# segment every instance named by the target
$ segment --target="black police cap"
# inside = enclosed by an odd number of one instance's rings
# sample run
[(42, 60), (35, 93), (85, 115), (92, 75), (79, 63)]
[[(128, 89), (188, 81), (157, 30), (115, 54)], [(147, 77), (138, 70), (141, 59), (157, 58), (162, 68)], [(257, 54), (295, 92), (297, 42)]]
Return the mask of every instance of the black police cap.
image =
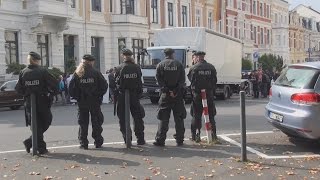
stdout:
[(121, 51), (123, 55), (130, 56), (134, 55), (133, 54), (131, 50), (126, 48), (123, 48)]
[(167, 54), (173, 54), (175, 51), (174, 50), (170, 48), (166, 48), (165, 50), (164, 48), (164, 53)]
[(206, 55), (206, 53), (202, 51), (198, 51), (193, 54), (197, 56), (202, 55)]
[(34, 60), (41, 60), (41, 56), (37, 53), (32, 51), (30, 52), (29, 53), (29, 54), (32, 58)]
[(95, 57), (94, 56), (89, 54), (85, 54), (82, 58), (83, 60), (90, 61), (95, 61)]

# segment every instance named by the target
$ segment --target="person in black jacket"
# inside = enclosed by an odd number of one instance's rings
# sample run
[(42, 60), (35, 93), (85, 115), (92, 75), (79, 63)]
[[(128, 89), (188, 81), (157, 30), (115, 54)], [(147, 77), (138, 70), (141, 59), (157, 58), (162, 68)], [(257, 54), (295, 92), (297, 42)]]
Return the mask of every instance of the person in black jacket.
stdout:
[(173, 111), (176, 133), (174, 136), (176, 140), (177, 145), (179, 146), (183, 145), (185, 129), (184, 124), (184, 120), (186, 117), (186, 111), (183, 98), (183, 94), (185, 83), (185, 71), (183, 65), (178, 61), (174, 59), (174, 50), (169, 48), (164, 50), (165, 55), (165, 59), (157, 65), (156, 74), (157, 81), (161, 89), (160, 103), (157, 118), (160, 120), (157, 133), (155, 139), (154, 146), (164, 146), (168, 129), (169, 122), (171, 111)]
[(103, 96), (107, 91), (108, 86), (106, 81), (102, 74), (98, 71), (93, 68), (95, 58), (91, 55), (84, 55), (80, 64), (77, 68), (71, 81), (70, 80), (69, 91), (70, 96), (77, 100), (78, 106), (78, 122), (80, 126), (79, 131), (78, 138), (80, 142), (80, 148), (87, 150), (89, 143), (87, 137), (88, 133), (89, 119), (89, 112), (91, 116), (92, 128), (92, 136), (95, 141), (94, 144), (96, 148), (101, 148), (104, 141), (104, 139), (101, 134), (103, 130), (102, 125), (104, 121), (104, 117), (101, 111), (101, 107)]
[[(52, 120), (52, 114), (50, 109), (52, 104), (52, 100), (51, 97), (58, 93), (58, 81), (45, 69), (40, 67), (40, 62), (41, 58), (40, 55), (34, 52), (30, 52), (27, 58), (30, 64), (24, 69), (20, 73), (18, 82), (15, 88), (18, 93), (24, 96), (25, 100), (24, 108), (25, 106), (26, 126), (31, 125), (31, 100), (30, 95), (35, 93), (36, 99), (36, 113), (38, 144), (38, 150), (39, 154), (44, 154), (48, 152), (44, 139), (43, 135), (48, 129), (51, 124)], [(32, 146), (32, 136), (23, 142), (26, 149), (27, 153), (29, 153)]]
[(217, 78), (217, 73), (215, 67), (204, 59), (206, 52), (199, 51), (194, 54), (197, 58), (197, 61), (195, 65), (191, 67), (188, 74), (188, 78), (191, 83), (191, 89), (193, 97), (192, 106), (191, 108), (193, 109), (191, 128), (192, 140), (200, 143), (200, 132), (202, 124), (202, 119), (203, 107), (201, 93), (202, 89), (206, 90), (206, 94), (208, 109), (209, 118), (211, 126), (212, 134), (212, 138), (214, 143), (219, 143), (216, 133), (216, 124), (214, 118), (216, 114), (216, 108), (214, 102), (214, 97), (216, 88)]
[[(137, 145), (143, 145), (146, 143), (144, 137), (144, 123), (143, 119), (145, 116), (145, 112), (143, 108), (140, 103), (140, 98), (142, 95), (143, 90), (142, 89), (142, 73), (139, 65), (135, 64), (134, 60), (132, 57), (133, 54), (131, 50), (124, 48), (126, 49), (122, 49), (122, 55), (124, 59), (124, 62), (116, 68), (116, 72), (115, 76), (116, 80), (118, 97), (117, 98), (117, 115), (119, 119), (120, 128), (124, 141), (126, 142), (125, 114), (125, 90), (129, 90), (130, 102), (130, 110), (133, 117), (134, 126), (134, 130), (137, 140)], [(131, 138), (132, 140), (132, 136), (130, 134)]]

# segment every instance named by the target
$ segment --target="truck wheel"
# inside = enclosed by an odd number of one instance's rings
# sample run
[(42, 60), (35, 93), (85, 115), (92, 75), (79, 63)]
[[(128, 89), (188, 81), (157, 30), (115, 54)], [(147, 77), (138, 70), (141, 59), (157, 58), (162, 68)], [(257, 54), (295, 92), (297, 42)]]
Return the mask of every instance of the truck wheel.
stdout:
[(152, 104), (158, 104), (160, 97), (150, 97), (150, 100)]
[(18, 106), (11, 106), (10, 109), (12, 110), (16, 110), (20, 109), (21, 106), (17, 105)]
[(224, 88), (224, 92), (222, 96), (222, 99), (225, 100), (230, 98), (230, 90), (229, 86), (227, 86)]

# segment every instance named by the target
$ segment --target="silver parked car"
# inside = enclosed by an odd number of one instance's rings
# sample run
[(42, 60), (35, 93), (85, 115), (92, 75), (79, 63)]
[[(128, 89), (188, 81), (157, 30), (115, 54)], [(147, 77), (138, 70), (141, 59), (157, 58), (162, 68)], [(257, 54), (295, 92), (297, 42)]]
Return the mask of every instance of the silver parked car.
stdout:
[(291, 137), (299, 137), (311, 139), (320, 139), (320, 76), (319, 78), (320, 70), (320, 62), (310, 62), (308, 63), (290, 65), (285, 69), (284, 69), (279, 77), (275, 82), (270, 90), (269, 94), (270, 100), (266, 107), (266, 111), (265, 116), (272, 125)]

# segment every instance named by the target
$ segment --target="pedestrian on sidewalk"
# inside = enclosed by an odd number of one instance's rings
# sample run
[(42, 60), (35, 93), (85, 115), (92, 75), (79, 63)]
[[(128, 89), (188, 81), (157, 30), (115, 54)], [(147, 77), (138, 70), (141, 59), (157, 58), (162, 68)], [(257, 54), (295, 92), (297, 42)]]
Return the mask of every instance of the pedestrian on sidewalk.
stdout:
[(160, 102), (158, 112), (157, 118), (160, 120), (157, 133), (155, 139), (154, 146), (165, 146), (166, 135), (169, 128), (169, 122), (171, 111), (173, 111), (176, 133), (174, 136), (178, 147), (183, 145), (185, 129), (184, 124), (184, 120), (186, 117), (186, 111), (183, 98), (184, 89), (185, 81), (185, 71), (183, 65), (178, 61), (174, 59), (174, 49), (168, 48), (164, 50), (165, 55), (165, 59), (158, 64), (156, 71), (156, 78), (161, 90)]
[(64, 79), (62, 75), (60, 75), (59, 78), (60, 78), (59, 87), (59, 93), (61, 97), (61, 101), (64, 106), (66, 103), (66, 97), (65, 88), (65, 84)]
[[(121, 50), (124, 61), (122, 64), (115, 68), (116, 69), (115, 76), (117, 88), (115, 95), (117, 100), (117, 115), (119, 119), (120, 130), (123, 136), (124, 140), (126, 144), (126, 139), (125, 114), (125, 91), (127, 90), (129, 91), (130, 105), (130, 111), (133, 118), (134, 124), (134, 130), (137, 140), (138, 145), (145, 145), (144, 130), (144, 123), (143, 118), (145, 117), (145, 113), (144, 109), (140, 103), (140, 99), (143, 93), (142, 86), (142, 80), (141, 82), (142, 73), (139, 65), (135, 64), (135, 60), (132, 58), (133, 54), (131, 50), (125, 48)], [(133, 139), (131, 133), (129, 136)]]
[[(36, 99), (36, 112), (38, 148), (38, 154), (46, 154), (48, 151), (46, 147), (46, 143), (43, 135), (48, 129), (51, 124), (52, 120), (52, 116), (51, 109), (52, 102), (51, 95), (58, 94), (58, 81), (45, 69), (40, 66), (41, 56), (34, 52), (30, 52), (27, 58), (29, 63), (27, 67), (20, 72), (19, 79), (17, 84), (15, 88), (18, 93), (24, 96), (25, 100), (25, 105), (24, 103), (25, 111), (26, 125), (31, 127), (31, 99), (30, 95), (35, 93)], [(27, 153), (29, 153), (32, 146), (32, 136), (23, 142), (26, 149)]]
[(69, 86), (69, 90), (70, 96), (77, 100), (78, 104), (78, 114), (79, 132), (78, 137), (80, 144), (80, 149), (84, 149), (87, 150), (89, 142), (87, 138), (88, 134), (89, 118), (89, 114), (91, 115), (92, 131), (92, 136), (95, 141), (94, 142), (95, 148), (101, 148), (105, 139), (102, 136), (102, 132), (103, 130), (102, 125), (104, 121), (104, 117), (101, 111), (101, 107), (103, 96), (107, 91), (108, 86), (106, 81), (102, 74), (98, 71), (94, 69), (93, 64), (94, 66), (95, 58), (91, 55), (87, 54), (83, 56), (83, 57), (81, 62), (77, 68), (71, 81)]
[(193, 98), (191, 106), (192, 106), (193, 112), (191, 127), (192, 140), (197, 142), (201, 142), (200, 135), (202, 124), (202, 120), (203, 106), (202, 101), (201, 90), (206, 90), (206, 94), (208, 109), (209, 118), (211, 126), (212, 137), (213, 143), (219, 143), (216, 132), (216, 121), (215, 123), (216, 108), (214, 102), (214, 97), (216, 88), (217, 78), (217, 73), (215, 67), (204, 59), (206, 53), (201, 51), (197, 51), (195, 55), (197, 59), (197, 63), (191, 67), (188, 74), (188, 78), (191, 83), (191, 89)]

